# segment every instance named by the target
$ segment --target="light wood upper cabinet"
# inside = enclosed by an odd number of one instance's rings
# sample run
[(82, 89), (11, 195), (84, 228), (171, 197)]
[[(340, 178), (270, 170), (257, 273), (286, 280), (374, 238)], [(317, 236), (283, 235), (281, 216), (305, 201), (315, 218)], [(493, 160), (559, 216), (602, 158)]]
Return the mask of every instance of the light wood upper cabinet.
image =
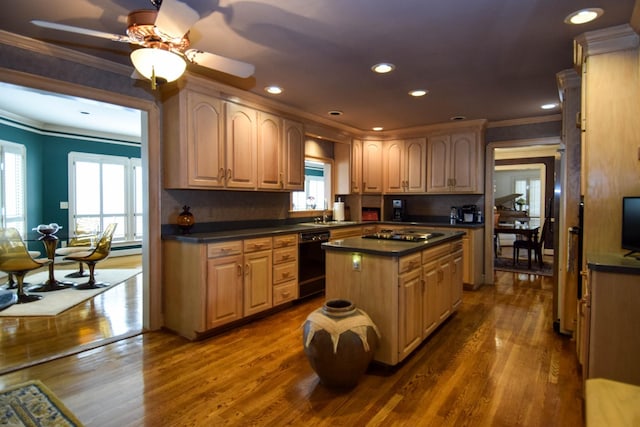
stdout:
[(441, 194), (446, 193), (483, 193), (484, 173), (482, 161), (483, 150), (478, 132), (474, 131), (429, 136), (428, 141), (428, 158), (427, 193)]
[(389, 141), (384, 144), (383, 160), (384, 188), (385, 193), (425, 193), (426, 169), (426, 163), (427, 159), (426, 150), (426, 138), (413, 138), (413, 139), (394, 141)]
[(166, 188), (217, 188), (224, 187), (225, 183), (224, 119), (222, 101), (217, 98), (193, 90), (183, 90), (165, 101), (163, 126), (164, 138), (163, 143), (164, 157), (164, 184)]
[(226, 123), (226, 186), (232, 188), (255, 189), (257, 184), (257, 111), (248, 107), (232, 103), (225, 103)]
[(381, 141), (372, 141), (368, 140), (363, 142), (362, 149), (362, 193), (382, 193), (383, 189), (383, 175), (382, 171), (383, 161), (383, 145)]
[(269, 190), (302, 190), (304, 186), (304, 136), (303, 127), (301, 123), (283, 119), (275, 115), (263, 112), (258, 112), (258, 188)]
[(281, 118), (271, 114), (263, 112), (258, 112), (258, 136), (257, 134), (258, 160), (258, 187), (262, 189), (272, 189), (276, 190), (282, 188), (281, 174), (283, 158), (282, 135), (283, 123)]
[(286, 190), (303, 190), (305, 181), (304, 166), (304, 128), (302, 124), (297, 122), (285, 119), (284, 122), (283, 157), (282, 163), (283, 188)]
[(351, 154), (351, 193), (357, 194), (362, 192), (362, 186), (363, 172), (362, 168), (363, 160), (363, 144), (361, 140), (355, 139), (352, 141)]

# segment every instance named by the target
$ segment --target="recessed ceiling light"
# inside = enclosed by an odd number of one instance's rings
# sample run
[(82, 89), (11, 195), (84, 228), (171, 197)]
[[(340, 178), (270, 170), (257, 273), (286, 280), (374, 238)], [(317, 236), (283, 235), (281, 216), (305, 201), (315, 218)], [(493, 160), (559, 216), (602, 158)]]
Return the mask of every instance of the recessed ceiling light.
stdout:
[(590, 22), (596, 19), (601, 16), (604, 12), (604, 10), (600, 8), (586, 8), (574, 12), (567, 16), (564, 21), (565, 23), (578, 25)]
[(409, 91), (409, 95), (416, 97), (420, 97), (425, 95), (429, 92), (427, 90), (419, 89), (415, 89), (417, 90), (413, 90)]
[(454, 116), (449, 119), (452, 121), (456, 121), (465, 120), (466, 118), (466, 116), (461, 116), (461, 115), (459, 116)]
[(385, 128), (378, 126), (377, 127), (373, 127), (372, 130), (375, 131), (381, 131)]
[(549, 103), (541, 106), (542, 109), (547, 110), (553, 109), (557, 107), (557, 104), (555, 103)]
[(330, 115), (335, 116), (339, 116), (343, 114), (343, 112), (339, 110), (332, 110), (327, 113)]
[(395, 65), (390, 63), (378, 63), (380, 64), (376, 64), (371, 67), (372, 71), (382, 74), (388, 73), (394, 70), (395, 69)]
[(281, 87), (274, 85), (269, 86), (265, 87), (265, 91), (271, 94), (280, 94), (284, 91), (283, 90)]

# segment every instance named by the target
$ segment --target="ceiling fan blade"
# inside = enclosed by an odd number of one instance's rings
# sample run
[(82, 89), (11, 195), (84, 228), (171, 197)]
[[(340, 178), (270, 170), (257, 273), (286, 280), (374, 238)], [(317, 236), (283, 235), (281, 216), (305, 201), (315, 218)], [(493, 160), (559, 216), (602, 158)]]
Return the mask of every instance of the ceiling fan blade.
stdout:
[(186, 4), (178, 0), (163, 0), (162, 4), (155, 20), (155, 31), (161, 35), (166, 36), (172, 39), (179, 39), (183, 37), (195, 23), (200, 20), (200, 15), (196, 11)]
[(190, 49), (185, 52), (185, 55), (189, 61), (198, 65), (243, 78), (250, 77), (255, 71), (254, 65), (214, 54), (195, 49)]
[(77, 27), (45, 21), (37, 20), (32, 20), (31, 23), (35, 25), (40, 27), (75, 33), (89, 36), (107, 39), (118, 42), (122, 42), (131, 43), (130, 39), (126, 36), (109, 33)]

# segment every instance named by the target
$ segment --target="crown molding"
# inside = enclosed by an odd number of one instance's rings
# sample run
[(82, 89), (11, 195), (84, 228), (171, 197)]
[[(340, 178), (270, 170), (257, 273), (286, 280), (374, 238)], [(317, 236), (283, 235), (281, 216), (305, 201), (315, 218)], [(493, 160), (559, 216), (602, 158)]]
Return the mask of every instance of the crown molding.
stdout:
[(551, 115), (533, 117), (517, 119), (489, 122), (487, 128), (507, 127), (514, 126), (526, 125), (543, 123), (559, 121), (562, 122), (562, 118), (561, 114), (555, 114)]
[(87, 54), (19, 35), (2, 30), (0, 30), (0, 43), (21, 49), (65, 60), (90, 66), (94, 68), (113, 73), (123, 75), (130, 76), (133, 71), (133, 66), (128, 66), (103, 59)]
[(640, 37), (629, 24), (625, 24), (584, 33), (575, 38), (575, 50), (579, 52), (580, 58), (576, 57), (575, 60), (577, 64), (581, 64), (584, 58), (595, 55), (630, 49), (634, 49), (638, 47), (640, 43)]

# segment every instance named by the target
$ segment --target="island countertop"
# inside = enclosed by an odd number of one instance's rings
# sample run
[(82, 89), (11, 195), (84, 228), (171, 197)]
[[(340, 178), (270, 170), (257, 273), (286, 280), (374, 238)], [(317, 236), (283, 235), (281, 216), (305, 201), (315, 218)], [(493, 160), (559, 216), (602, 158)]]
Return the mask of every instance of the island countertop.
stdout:
[(460, 239), (466, 233), (459, 231), (449, 231), (437, 230), (438, 236), (419, 242), (371, 239), (359, 237), (352, 237), (328, 242), (322, 244), (323, 249), (330, 251), (334, 250), (339, 251), (356, 252), (393, 257), (398, 256), (403, 256), (415, 252), (439, 245), (443, 243)]

